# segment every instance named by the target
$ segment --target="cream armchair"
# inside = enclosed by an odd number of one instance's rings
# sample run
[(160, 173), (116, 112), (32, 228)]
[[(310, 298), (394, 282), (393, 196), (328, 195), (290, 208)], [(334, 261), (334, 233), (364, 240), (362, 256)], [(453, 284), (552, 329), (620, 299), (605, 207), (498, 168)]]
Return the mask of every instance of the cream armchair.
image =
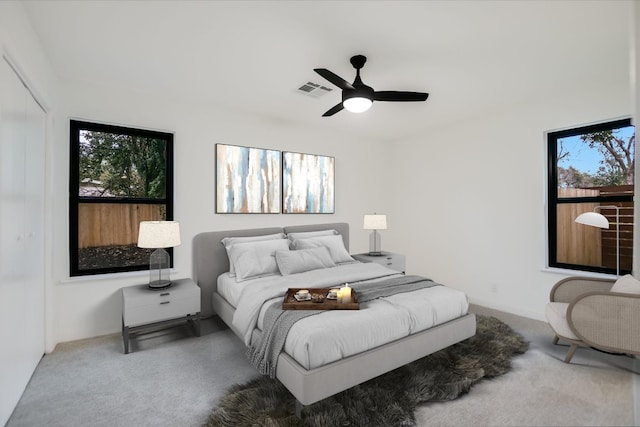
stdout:
[(569, 343), (570, 347), (564, 361), (570, 362), (578, 346), (590, 347), (609, 352), (640, 355), (640, 282), (628, 275), (615, 280), (580, 277), (572, 277), (561, 280), (553, 287), (545, 312), (547, 320), (555, 333), (554, 345), (561, 339)]

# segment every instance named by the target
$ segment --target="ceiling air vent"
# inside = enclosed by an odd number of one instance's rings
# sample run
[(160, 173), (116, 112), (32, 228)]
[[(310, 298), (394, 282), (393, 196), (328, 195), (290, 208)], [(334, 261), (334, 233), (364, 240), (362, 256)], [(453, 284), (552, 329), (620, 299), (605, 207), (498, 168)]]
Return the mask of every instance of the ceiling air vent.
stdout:
[(300, 85), (297, 90), (301, 93), (316, 98), (320, 97), (332, 91), (332, 89), (316, 83), (312, 82), (307, 82)]

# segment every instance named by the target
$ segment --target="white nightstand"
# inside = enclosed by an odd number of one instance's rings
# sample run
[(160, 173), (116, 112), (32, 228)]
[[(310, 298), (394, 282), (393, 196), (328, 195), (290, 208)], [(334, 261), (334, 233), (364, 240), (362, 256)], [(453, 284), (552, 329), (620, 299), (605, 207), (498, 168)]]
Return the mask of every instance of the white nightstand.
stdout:
[(146, 284), (127, 287), (122, 288), (123, 305), (122, 318), (122, 330), (125, 354), (129, 353), (129, 334), (143, 329), (186, 320), (193, 325), (196, 336), (200, 336), (201, 291), (199, 287), (192, 279), (183, 279), (173, 280), (170, 287), (160, 290), (152, 290)]
[(379, 264), (384, 266), (405, 273), (405, 256), (401, 254), (394, 253), (388, 252), (382, 252), (381, 256), (372, 256), (366, 253), (351, 255), (356, 260), (367, 263), (371, 262)]

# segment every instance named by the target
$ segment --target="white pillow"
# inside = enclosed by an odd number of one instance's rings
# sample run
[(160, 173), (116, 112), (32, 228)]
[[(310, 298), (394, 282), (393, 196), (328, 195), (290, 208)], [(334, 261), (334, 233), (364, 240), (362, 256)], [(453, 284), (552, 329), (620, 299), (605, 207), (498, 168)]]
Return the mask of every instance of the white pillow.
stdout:
[(328, 247), (331, 257), (336, 264), (349, 262), (353, 262), (355, 261), (349, 254), (344, 245), (344, 242), (341, 235), (335, 235), (331, 236), (321, 236), (312, 238), (300, 239), (293, 241), (294, 249), (307, 249), (321, 247)]
[(284, 239), (285, 237), (284, 233), (277, 233), (273, 234), (256, 236), (232, 237), (227, 237), (222, 239), (221, 242), (225, 247), (230, 263), (230, 270), (229, 272), (231, 277), (235, 277), (235, 270), (234, 265), (231, 261), (231, 257), (229, 251), (230, 247), (235, 244), (239, 243), (243, 243), (255, 241), (271, 240), (278, 239)]
[(236, 281), (239, 282), (253, 278), (280, 274), (276, 261), (275, 256), (276, 251), (285, 251), (289, 249), (289, 244), (287, 239), (273, 239), (271, 240), (253, 241), (231, 245), (229, 249), (230, 259), (230, 263), (234, 266), (236, 277)]
[(282, 275), (287, 275), (325, 268), (337, 266), (331, 257), (328, 247), (323, 247), (309, 249), (290, 251), (277, 251), (275, 256), (278, 267)]
[(640, 282), (631, 275), (628, 274), (618, 278), (612, 287), (610, 292), (617, 292), (635, 294), (640, 294)]
[(329, 230), (314, 231), (306, 232), (298, 232), (288, 233), (287, 236), (292, 242), (298, 239), (302, 239), (315, 237), (331, 235), (335, 235), (339, 234), (334, 228)]

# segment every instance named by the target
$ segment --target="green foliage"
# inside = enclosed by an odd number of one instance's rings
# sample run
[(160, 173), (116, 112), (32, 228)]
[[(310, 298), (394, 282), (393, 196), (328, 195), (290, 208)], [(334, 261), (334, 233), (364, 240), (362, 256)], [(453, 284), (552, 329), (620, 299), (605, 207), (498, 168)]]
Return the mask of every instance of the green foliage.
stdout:
[(559, 187), (564, 188), (582, 188), (591, 187), (599, 185), (595, 183), (594, 177), (587, 173), (579, 171), (572, 166), (567, 168), (558, 167), (558, 183)]
[(581, 135), (581, 140), (587, 144), (592, 149), (597, 149), (603, 156), (603, 160), (601, 160), (599, 169), (594, 179), (597, 185), (605, 186), (612, 185), (632, 185), (634, 182), (634, 154), (635, 134), (626, 140), (615, 135), (615, 131), (608, 130)]
[(79, 159), (80, 184), (88, 182), (99, 188), (102, 195), (114, 197), (143, 198), (161, 198), (165, 197), (166, 179), (165, 175), (166, 155), (166, 144), (164, 140), (127, 135), (99, 132), (81, 131)]

